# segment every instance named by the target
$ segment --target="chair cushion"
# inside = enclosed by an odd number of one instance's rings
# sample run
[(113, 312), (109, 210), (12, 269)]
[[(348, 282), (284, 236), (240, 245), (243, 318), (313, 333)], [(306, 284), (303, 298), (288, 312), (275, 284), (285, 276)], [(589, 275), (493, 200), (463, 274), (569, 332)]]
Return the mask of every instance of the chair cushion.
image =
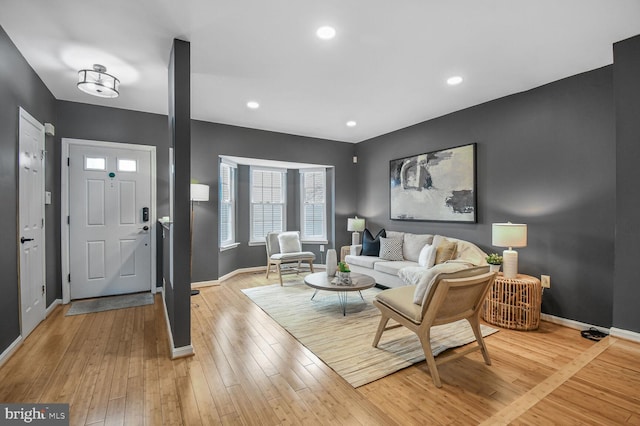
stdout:
[(312, 252), (297, 252), (295, 253), (280, 253), (272, 255), (270, 259), (274, 260), (278, 260), (282, 262), (290, 261), (307, 260), (314, 260), (316, 255)]
[(393, 261), (403, 261), (402, 248), (403, 240), (398, 238), (388, 238), (380, 237), (380, 252), (379, 257), (384, 260)]
[(278, 240), (280, 248), (280, 253), (298, 253), (302, 251), (299, 235), (298, 231), (291, 231), (287, 232), (283, 232), (278, 235)]
[(434, 266), (435, 262), (436, 251), (437, 247), (431, 244), (426, 244), (421, 250), (419, 255), (418, 262), (419, 266), (424, 267), (430, 268)]
[(377, 271), (393, 275), (398, 277), (398, 271), (407, 267), (416, 266), (416, 262), (406, 261), (382, 261), (375, 263), (373, 269)]
[(431, 244), (433, 240), (433, 235), (427, 234), (419, 234), (405, 233), (403, 240), (403, 258), (411, 261), (418, 262), (420, 252), (423, 247), (427, 244)]
[(421, 324), (421, 306), (413, 303), (413, 298), (415, 290), (415, 286), (403, 286), (401, 287), (385, 290), (376, 295), (376, 300), (392, 309), (413, 322), (417, 324)]
[(369, 230), (365, 228), (363, 235), (363, 246), (361, 254), (363, 256), (379, 256), (380, 248), (380, 237), (386, 237), (385, 228), (379, 231), (375, 238), (374, 238)]
[(361, 256), (347, 255), (345, 258), (346, 263), (350, 265), (354, 265), (368, 268), (373, 269), (376, 263), (381, 261), (379, 257), (367, 256)]

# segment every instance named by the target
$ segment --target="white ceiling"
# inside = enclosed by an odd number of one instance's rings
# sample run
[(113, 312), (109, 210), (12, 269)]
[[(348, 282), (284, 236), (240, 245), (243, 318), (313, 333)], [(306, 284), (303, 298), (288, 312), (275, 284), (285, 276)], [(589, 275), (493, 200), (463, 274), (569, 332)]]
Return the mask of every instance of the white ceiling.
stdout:
[[(191, 41), (192, 93), (192, 115), (194, 119), (350, 142), (358, 142), (445, 114), (612, 63), (612, 43), (640, 33), (640, 0), (465, 0), (447, 1), (425, 0), (226, 0), (112, 0), (107, 2), (82, 0), (0, 0), (0, 24), (57, 99), (167, 114), (167, 65), (173, 37)], [(87, 95), (76, 88), (77, 70), (91, 67), (98, 62), (121, 80), (119, 99), (103, 99)], [(322, 41), (314, 35), (320, 25), (333, 25), (338, 33), (332, 41)], [(456, 74), (466, 79), (460, 86), (446, 86), (445, 79)], [(248, 100), (258, 100), (262, 107), (253, 111), (245, 107)], [(350, 119), (359, 123), (352, 129), (344, 124)]]

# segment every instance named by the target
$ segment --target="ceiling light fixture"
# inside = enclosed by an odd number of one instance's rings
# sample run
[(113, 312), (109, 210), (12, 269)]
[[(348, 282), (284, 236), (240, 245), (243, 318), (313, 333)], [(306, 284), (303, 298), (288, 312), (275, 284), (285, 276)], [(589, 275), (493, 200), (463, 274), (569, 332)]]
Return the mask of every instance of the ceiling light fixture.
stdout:
[(254, 101), (250, 101), (246, 104), (248, 108), (253, 109), (257, 109), (261, 106), (260, 105), (258, 102)]
[(461, 76), (453, 76), (447, 79), (447, 84), (450, 85), (457, 85), (461, 83), (462, 83), (463, 79)]
[(330, 26), (322, 26), (316, 31), (316, 35), (321, 39), (326, 40), (333, 39), (336, 34), (336, 29)]
[(91, 95), (106, 98), (114, 98), (119, 96), (119, 87), (120, 81), (115, 77), (106, 73), (107, 68), (105, 66), (98, 64), (93, 64), (93, 70), (86, 69), (78, 71), (78, 80), (77, 87), (82, 91)]
[(346, 126), (351, 127), (355, 127), (357, 124), (357, 122), (352, 120), (346, 122)]

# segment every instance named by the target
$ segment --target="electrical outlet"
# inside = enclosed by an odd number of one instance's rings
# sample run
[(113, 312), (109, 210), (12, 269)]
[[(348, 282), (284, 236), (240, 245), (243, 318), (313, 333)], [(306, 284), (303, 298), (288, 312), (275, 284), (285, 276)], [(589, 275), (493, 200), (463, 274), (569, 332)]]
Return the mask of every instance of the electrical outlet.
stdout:
[(544, 288), (550, 288), (550, 275), (541, 275), (541, 286)]
[(325, 245), (320, 245), (320, 252), (324, 252), (325, 247), (323, 246)]

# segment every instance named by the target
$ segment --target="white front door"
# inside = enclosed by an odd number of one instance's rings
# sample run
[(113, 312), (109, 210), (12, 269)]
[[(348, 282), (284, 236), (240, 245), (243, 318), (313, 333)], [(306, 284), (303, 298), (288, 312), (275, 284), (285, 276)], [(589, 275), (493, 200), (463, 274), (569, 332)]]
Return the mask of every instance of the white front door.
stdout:
[(151, 290), (151, 230), (152, 226), (151, 197), (151, 151), (143, 149), (109, 147), (73, 144), (69, 146), (68, 174), (69, 178), (69, 262), (71, 299), (75, 299), (147, 291)]
[(44, 126), (20, 107), (19, 134), (19, 224), (18, 245), (20, 249), (20, 289), (21, 311), (21, 336), (25, 339), (45, 317), (45, 267), (44, 214), (44, 167), (45, 141)]

